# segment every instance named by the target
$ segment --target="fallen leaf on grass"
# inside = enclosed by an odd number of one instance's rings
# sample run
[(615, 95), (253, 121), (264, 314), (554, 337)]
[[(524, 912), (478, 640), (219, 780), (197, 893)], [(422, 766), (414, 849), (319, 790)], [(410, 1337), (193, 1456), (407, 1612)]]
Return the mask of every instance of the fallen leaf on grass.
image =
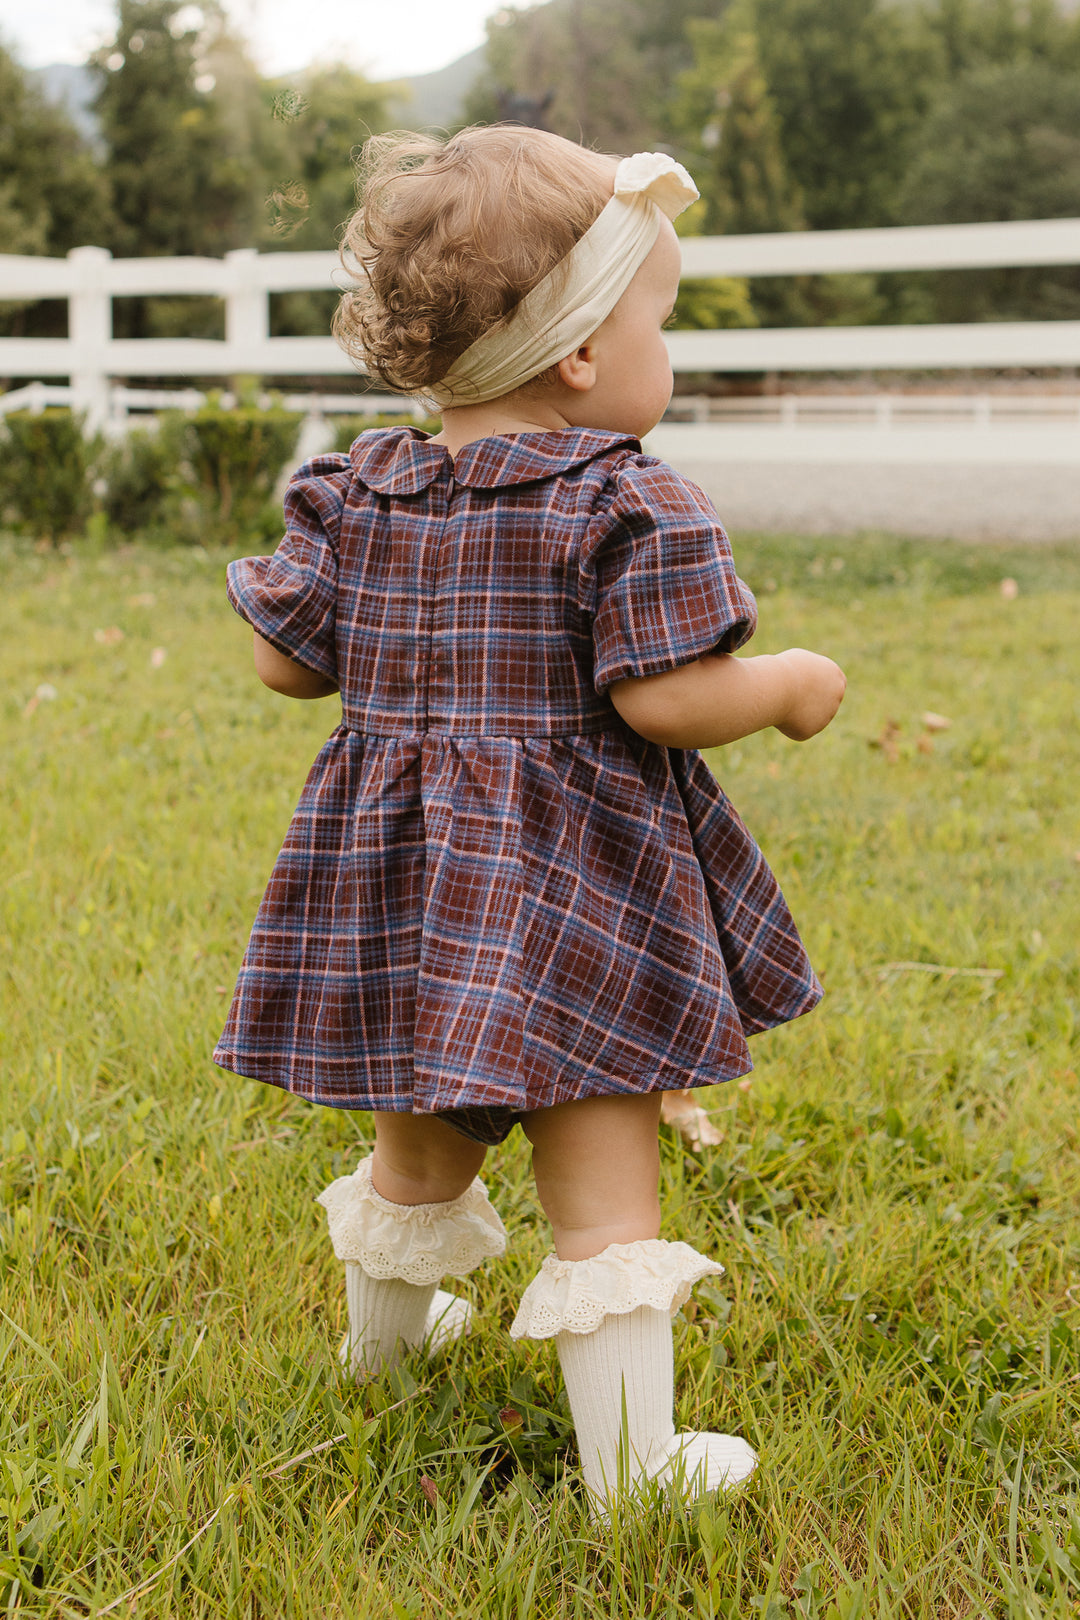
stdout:
[(930, 732), (942, 731), (950, 728), (952, 723), (950, 718), (932, 711), (924, 711), (921, 716), (921, 722), (925, 729)]
[(1016, 599), (1019, 593), (1019, 585), (1015, 578), (1007, 577), (1001, 580), (999, 589), (1001, 597), (1008, 602)]
[(438, 1500), (438, 1489), (433, 1479), (426, 1474), (422, 1474), (420, 1478), (420, 1488), (425, 1498), (431, 1506), (435, 1506)]
[(663, 1091), (661, 1098), (661, 1119), (663, 1123), (675, 1129), (685, 1144), (693, 1149), (719, 1145), (722, 1138), (709, 1116), (690, 1091)]
[(925, 755), (931, 755), (934, 751), (934, 743), (933, 738), (929, 731), (925, 731), (920, 734), (916, 740), (916, 747), (919, 752)]
[(151, 652), (149, 660), (151, 668), (158, 669), (164, 665), (167, 657), (167, 650), (163, 647), (155, 647)]
[(40, 683), (36, 689), (33, 695), (24, 707), (23, 712), (25, 716), (31, 716), (42, 702), (54, 701), (58, 695), (57, 688), (50, 683)]
[(877, 738), (869, 739), (869, 746), (880, 749), (889, 763), (897, 763), (899, 759), (899, 750), (898, 739), (901, 728), (900, 723), (891, 718), (886, 720), (883, 729)]
[(94, 629), (93, 636), (94, 641), (102, 645), (116, 645), (124, 640), (124, 632), (116, 625), (103, 628)]
[(523, 1417), (517, 1409), (511, 1406), (501, 1408), (498, 1415), (504, 1429), (510, 1433), (519, 1433), (523, 1427)]

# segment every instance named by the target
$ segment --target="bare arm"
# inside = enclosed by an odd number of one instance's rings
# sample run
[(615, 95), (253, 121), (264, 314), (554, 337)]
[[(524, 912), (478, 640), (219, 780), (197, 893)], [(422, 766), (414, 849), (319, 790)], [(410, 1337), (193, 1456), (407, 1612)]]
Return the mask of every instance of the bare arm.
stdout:
[(271, 689), (284, 695), (299, 699), (317, 699), (339, 691), (337, 684), (282, 654), (268, 642), (254, 633), (254, 660), (256, 672), (262, 682)]
[(846, 685), (844, 674), (831, 659), (800, 649), (790, 649), (780, 654), (741, 658), (730, 655), (708, 655), (691, 664), (661, 674), (618, 681), (609, 688), (609, 696), (624, 721), (646, 739), (670, 748), (706, 748), (724, 745), (774, 725), (793, 740), (806, 740), (828, 725), (839, 707)]

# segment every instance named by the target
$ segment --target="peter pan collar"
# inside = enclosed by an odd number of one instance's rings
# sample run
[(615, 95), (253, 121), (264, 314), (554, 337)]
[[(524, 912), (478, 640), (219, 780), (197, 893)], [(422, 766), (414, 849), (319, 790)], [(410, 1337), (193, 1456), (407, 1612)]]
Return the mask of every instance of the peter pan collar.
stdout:
[(456, 483), (475, 488), (493, 488), (549, 478), (586, 463), (621, 446), (640, 450), (640, 442), (633, 436), (592, 429), (577, 429), (494, 436), (476, 441), (462, 448), (452, 466), (447, 450), (413, 427), (373, 429), (361, 434), (349, 451), (353, 473), (365, 485), (378, 493), (397, 496), (414, 495), (451, 470)]

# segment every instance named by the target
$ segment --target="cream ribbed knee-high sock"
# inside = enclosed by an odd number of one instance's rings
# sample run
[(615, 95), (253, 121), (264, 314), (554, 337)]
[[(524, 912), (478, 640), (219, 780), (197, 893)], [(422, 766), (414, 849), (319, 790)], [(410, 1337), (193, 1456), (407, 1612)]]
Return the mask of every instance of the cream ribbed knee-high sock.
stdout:
[(722, 1273), (723, 1267), (682, 1243), (652, 1239), (612, 1245), (590, 1259), (569, 1262), (550, 1255), (527, 1288), (511, 1330), (511, 1338), (555, 1339), (572, 1412), (591, 1512), (600, 1521), (607, 1519), (615, 1502), (630, 1496), (646, 1481), (655, 1480), (688, 1499), (747, 1478), (757, 1464), (755, 1454), (743, 1439), (719, 1433), (675, 1432), (673, 1420), (674, 1351), (671, 1316), (701, 1277)]
[[(666, 1446), (673, 1438), (673, 1360), (671, 1350), (671, 1319), (667, 1312), (645, 1306), (630, 1313), (606, 1318), (592, 1334), (558, 1333), (555, 1342), (571, 1406), (584, 1478), (589, 1491), (605, 1498), (625, 1489), (630, 1481), (666, 1461)], [(623, 1415), (624, 1393), (626, 1426), (624, 1447)]]
[(408, 1350), (422, 1343), (426, 1336), (428, 1314), (437, 1289), (437, 1283), (419, 1285), (397, 1279), (378, 1279), (368, 1276), (359, 1264), (347, 1263), (345, 1268), (349, 1326), (347, 1344), (348, 1364), (354, 1373), (375, 1373), (396, 1365)]
[(579, 1445), (582, 1471), (593, 1508), (603, 1517), (607, 1506), (647, 1478), (674, 1485), (688, 1499), (748, 1477), (756, 1463), (755, 1454), (742, 1438), (715, 1433), (675, 1432), (673, 1420), (673, 1344), (671, 1316), (667, 1311), (644, 1306), (626, 1314), (607, 1317), (591, 1334), (559, 1333), (555, 1338)]

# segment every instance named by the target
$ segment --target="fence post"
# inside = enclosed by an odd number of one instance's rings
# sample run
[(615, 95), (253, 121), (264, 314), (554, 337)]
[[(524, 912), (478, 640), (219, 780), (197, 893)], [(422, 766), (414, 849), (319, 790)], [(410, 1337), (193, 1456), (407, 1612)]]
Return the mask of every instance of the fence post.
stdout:
[(107, 367), (108, 347), (112, 338), (112, 307), (105, 267), (112, 258), (109, 250), (94, 246), (82, 246), (70, 250), (67, 257), (76, 267), (77, 285), (69, 297), (69, 340), (74, 351), (74, 359), (70, 373), (73, 409), (86, 412), (86, 430), (94, 433), (105, 425), (109, 406)]
[(243, 362), (244, 350), (250, 356), (257, 355), (269, 335), (269, 294), (258, 278), (258, 250), (249, 248), (232, 250), (225, 255), (226, 264), (230, 267), (229, 288), (225, 296), (225, 331), (227, 348), (241, 350), (241, 362), (236, 369), (241, 372), (259, 370), (258, 365)]

